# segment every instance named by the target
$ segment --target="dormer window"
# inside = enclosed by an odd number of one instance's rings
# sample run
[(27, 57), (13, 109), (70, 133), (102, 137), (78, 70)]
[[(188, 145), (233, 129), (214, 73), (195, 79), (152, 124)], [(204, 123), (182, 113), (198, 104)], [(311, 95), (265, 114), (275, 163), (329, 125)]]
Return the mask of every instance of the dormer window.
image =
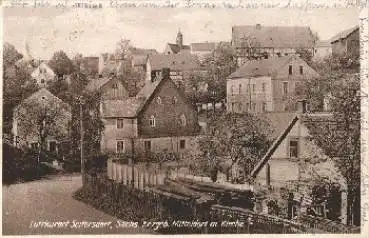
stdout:
[(151, 128), (152, 127), (156, 127), (156, 119), (154, 115), (153, 114), (150, 118), (149, 123)]
[(301, 76), (303, 73), (303, 66), (301, 66), (299, 67), (300, 71)]

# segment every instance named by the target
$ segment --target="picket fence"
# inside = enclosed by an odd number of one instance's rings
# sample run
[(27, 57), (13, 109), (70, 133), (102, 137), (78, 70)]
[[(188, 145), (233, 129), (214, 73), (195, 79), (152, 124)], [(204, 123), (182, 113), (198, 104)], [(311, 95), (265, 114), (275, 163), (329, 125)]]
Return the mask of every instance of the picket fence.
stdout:
[(136, 165), (122, 164), (109, 160), (107, 163), (107, 174), (109, 179), (113, 180), (118, 183), (121, 183), (128, 186), (132, 185), (132, 179), (134, 184), (134, 188), (142, 190), (147, 186), (151, 186), (160, 185), (164, 184), (164, 182), (166, 175), (163, 173), (158, 172), (154, 172)]

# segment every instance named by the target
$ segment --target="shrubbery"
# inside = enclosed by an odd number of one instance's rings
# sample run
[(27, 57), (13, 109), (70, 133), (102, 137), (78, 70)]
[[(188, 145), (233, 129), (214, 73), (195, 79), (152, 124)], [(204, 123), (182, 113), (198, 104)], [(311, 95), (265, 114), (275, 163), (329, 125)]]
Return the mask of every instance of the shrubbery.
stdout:
[(31, 150), (22, 151), (5, 144), (3, 144), (3, 184), (10, 184), (14, 183), (18, 181), (31, 181), (42, 177), (48, 174), (56, 173), (54, 172), (56, 171), (49, 167), (38, 162), (38, 154)]

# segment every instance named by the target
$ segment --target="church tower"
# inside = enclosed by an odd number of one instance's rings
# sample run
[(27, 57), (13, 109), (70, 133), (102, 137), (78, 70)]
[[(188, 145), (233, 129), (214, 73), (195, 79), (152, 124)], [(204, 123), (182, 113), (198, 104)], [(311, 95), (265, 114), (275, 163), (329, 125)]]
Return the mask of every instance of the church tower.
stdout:
[(179, 47), (179, 49), (182, 49), (183, 47), (183, 36), (180, 30), (179, 30), (177, 34), (176, 43)]

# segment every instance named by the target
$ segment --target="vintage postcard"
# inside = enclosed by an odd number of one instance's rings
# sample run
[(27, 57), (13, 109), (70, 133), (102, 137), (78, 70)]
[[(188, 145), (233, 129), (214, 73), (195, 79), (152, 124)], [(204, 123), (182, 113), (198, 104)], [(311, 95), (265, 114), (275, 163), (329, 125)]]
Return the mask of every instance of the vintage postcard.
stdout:
[(369, 212), (368, 145), (368, 9), (365, 4), (315, 5), (311, 3), (262, 3), (205, 1), (152, 1), (25, 1), (4, 1), (2, 17), (2, 229), (2, 235), (187, 234), (343, 234), (367, 237)]

